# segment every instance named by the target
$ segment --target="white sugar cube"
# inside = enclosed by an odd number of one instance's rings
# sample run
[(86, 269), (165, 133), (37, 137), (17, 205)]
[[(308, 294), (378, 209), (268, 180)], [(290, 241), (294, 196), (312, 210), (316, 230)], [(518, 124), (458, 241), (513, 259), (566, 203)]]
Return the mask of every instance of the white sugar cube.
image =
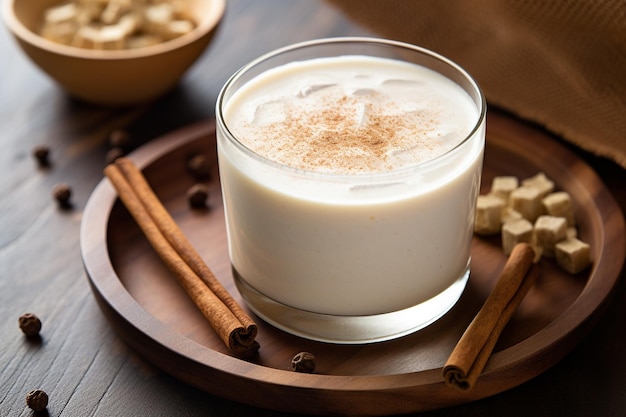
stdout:
[(574, 212), (570, 195), (566, 192), (561, 191), (559, 192), (555, 192), (548, 195), (541, 200), (546, 213), (553, 216), (563, 217), (566, 218), (568, 226), (574, 226), (575, 224)]
[(533, 237), (533, 225), (527, 219), (518, 219), (503, 223), (502, 229), (502, 246), (505, 254), (509, 255), (516, 244), (523, 242), (531, 244)]
[(536, 221), (534, 225), (534, 239), (536, 244), (542, 247), (543, 256), (550, 257), (554, 257), (555, 249), (555, 245), (560, 241), (566, 239), (567, 225), (565, 218), (546, 215), (541, 215)]
[(516, 189), (519, 185), (519, 181), (517, 177), (513, 176), (499, 176), (493, 178), (491, 187), (490, 194), (494, 195), (502, 199), (505, 203), (508, 203), (511, 192)]
[(509, 198), (509, 204), (512, 209), (520, 213), (523, 217), (532, 222), (534, 222), (543, 212), (542, 199), (542, 195), (540, 190), (534, 187), (526, 186), (522, 186), (512, 191)]
[(522, 186), (531, 187), (537, 189), (540, 193), (542, 198), (554, 191), (555, 186), (553, 181), (548, 178), (545, 174), (540, 172), (534, 176), (526, 179), (522, 180)]
[(504, 203), (500, 198), (490, 195), (480, 195), (477, 200), (475, 217), (474, 230), (475, 233), (483, 235), (491, 235), (499, 233), (502, 225), (502, 212), (504, 208)]
[(575, 238), (569, 238), (557, 243), (555, 247), (555, 255), (558, 265), (568, 272), (574, 274), (581, 272), (591, 264), (590, 245)]

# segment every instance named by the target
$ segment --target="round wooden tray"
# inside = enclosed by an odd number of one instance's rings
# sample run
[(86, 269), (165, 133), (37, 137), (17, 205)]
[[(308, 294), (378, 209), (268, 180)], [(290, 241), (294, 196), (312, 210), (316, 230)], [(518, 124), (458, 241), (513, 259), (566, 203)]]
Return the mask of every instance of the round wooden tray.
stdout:
[[(85, 209), (81, 231), (81, 248), (83, 260), (95, 297), (118, 334), (142, 356), (175, 377), (212, 394), (261, 407), (290, 412), (333, 415), (379, 415), (414, 412), (450, 406), (494, 395), (531, 379), (564, 357), (589, 330), (617, 281), (624, 257), (624, 220), (617, 205), (594, 172), (586, 164), (549, 136), (497, 112), (489, 117), (483, 181), (484, 193), (495, 175), (514, 175), (524, 179), (541, 171), (554, 180), (558, 189), (570, 192), (575, 205), (580, 237), (591, 245), (594, 265), (579, 275), (566, 274), (550, 260), (542, 260), (542, 274), (503, 333), (477, 385), (467, 393), (445, 386), (440, 371), (456, 342), (486, 298), (505, 261), (498, 238), (475, 238), (472, 247), (472, 269), (470, 281), (460, 301), (448, 314), (428, 328), (395, 341), (365, 345), (335, 345), (301, 339), (271, 327), (259, 319), (259, 356), (245, 360), (231, 355), (147, 243), (106, 178), (96, 187)], [(214, 124), (207, 121), (176, 131), (146, 145), (131, 155), (182, 229), (229, 291), (241, 302), (233, 283), (227, 252), (221, 195), (216, 163), (209, 181), (210, 207), (206, 210), (189, 209), (185, 192), (195, 181), (185, 169), (188, 156), (202, 152), (215, 161)], [(299, 351), (311, 351), (317, 358), (316, 374), (303, 374), (289, 371), (291, 359)]]

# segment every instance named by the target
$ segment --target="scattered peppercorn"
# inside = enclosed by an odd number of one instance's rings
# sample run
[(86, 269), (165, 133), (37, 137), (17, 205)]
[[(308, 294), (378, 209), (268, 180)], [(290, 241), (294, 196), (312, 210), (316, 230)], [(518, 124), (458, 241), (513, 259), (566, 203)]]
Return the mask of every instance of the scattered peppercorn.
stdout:
[(110, 148), (119, 148), (126, 149), (129, 147), (131, 138), (128, 132), (124, 130), (120, 129), (116, 129), (110, 133), (108, 142)]
[(32, 152), (37, 162), (40, 167), (48, 167), (50, 164), (49, 156), (50, 154), (50, 148), (44, 145), (39, 145), (34, 148)]
[(187, 197), (189, 204), (191, 208), (203, 208), (207, 207), (207, 201), (209, 194), (207, 187), (203, 184), (194, 184), (187, 192)]
[(105, 162), (107, 165), (113, 163), (117, 159), (125, 155), (125, 151), (120, 147), (114, 147), (110, 149), (109, 149), (105, 157)]
[(293, 357), (292, 362), (292, 369), (297, 372), (306, 373), (313, 373), (315, 369), (316, 365), (316, 360), (314, 355), (308, 352), (300, 352)]
[(28, 407), (37, 412), (44, 410), (47, 407), (49, 399), (47, 393), (40, 389), (36, 389), (29, 392), (26, 397), (26, 403)]
[(70, 200), (71, 194), (71, 189), (68, 184), (60, 183), (55, 186), (52, 193), (54, 198), (58, 203), (61, 208), (67, 208), (71, 206)]
[(211, 166), (209, 160), (204, 154), (198, 154), (191, 157), (187, 162), (187, 168), (193, 177), (199, 180), (203, 180), (210, 177), (210, 170)]
[(38, 335), (41, 329), (42, 325), (41, 321), (35, 314), (29, 313), (25, 313), (19, 317), (18, 322), (19, 322), (19, 326), (22, 331), (26, 336), (31, 337)]

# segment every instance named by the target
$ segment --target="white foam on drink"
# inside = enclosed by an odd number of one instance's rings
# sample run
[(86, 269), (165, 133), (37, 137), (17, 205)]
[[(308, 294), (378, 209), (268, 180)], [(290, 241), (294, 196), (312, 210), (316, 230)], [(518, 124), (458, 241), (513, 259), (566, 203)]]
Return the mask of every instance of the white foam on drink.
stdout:
[(287, 64), (264, 73), (242, 87), (229, 101), (225, 113), (227, 124), (241, 143), (261, 156), (287, 166), (310, 171), (338, 173), (369, 173), (386, 172), (427, 161), (447, 152), (460, 143), (471, 131), (477, 120), (476, 106), (468, 95), (458, 86), (438, 73), (417, 65), (385, 59), (361, 56), (349, 56), (338, 58), (321, 58)]

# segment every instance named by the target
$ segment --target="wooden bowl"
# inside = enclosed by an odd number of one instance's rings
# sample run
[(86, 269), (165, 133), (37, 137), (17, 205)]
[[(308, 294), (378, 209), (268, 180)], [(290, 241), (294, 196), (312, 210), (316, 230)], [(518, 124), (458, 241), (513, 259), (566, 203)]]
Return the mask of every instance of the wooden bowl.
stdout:
[(196, 27), (190, 32), (177, 38), (158, 44), (135, 49), (113, 50), (97, 50), (75, 47), (57, 43), (44, 38), (38, 34), (46, 9), (61, 2), (59, 0), (6, 0), (3, 5), (3, 16), (6, 24), (22, 49), (33, 62), (72, 96), (90, 102), (107, 105), (130, 105), (148, 101), (156, 98), (172, 88), (209, 45), (224, 14), (225, 0), (187, 0), (189, 13), (195, 17)]

